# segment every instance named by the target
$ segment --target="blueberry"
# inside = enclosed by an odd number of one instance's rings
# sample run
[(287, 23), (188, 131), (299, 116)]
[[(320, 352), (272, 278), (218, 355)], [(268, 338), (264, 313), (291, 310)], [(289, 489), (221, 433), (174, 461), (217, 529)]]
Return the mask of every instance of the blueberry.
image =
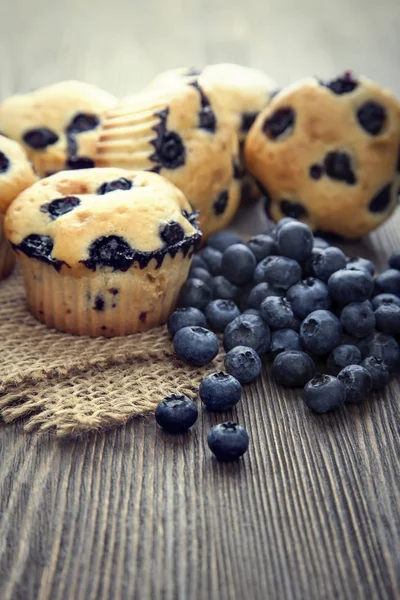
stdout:
[(292, 321), (289, 328), (298, 333), (300, 332), (300, 328), (301, 326), (302, 320), (295, 316)]
[(183, 228), (177, 221), (171, 221), (167, 223), (160, 226), (159, 234), (161, 239), (166, 246), (173, 246), (182, 242), (185, 237), (185, 233)]
[(183, 308), (178, 308), (172, 313), (168, 319), (167, 324), (168, 330), (171, 338), (174, 338), (175, 334), (181, 329), (185, 327), (192, 326), (206, 327), (206, 319), (204, 315), (201, 311), (196, 308), (192, 307), (181, 307)]
[(289, 217), (291, 217), (297, 220), (306, 217), (308, 213), (307, 209), (300, 203), (291, 201), (286, 199), (282, 199), (279, 203), (279, 207), (281, 212)]
[(373, 264), (370, 260), (360, 257), (354, 257), (349, 259), (346, 265), (346, 269), (353, 270), (359, 270), (364, 271), (368, 273), (373, 276), (375, 272), (375, 268)]
[(302, 262), (302, 270), (303, 278), (305, 279), (309, 277), (315, 277), (314, 266), (314, 259), (323, 253), (323, 248), (314, 247), (310, 255), (306, 260)]
[(261, 318), (261, 316), (259, 310), (253, 308), (249, 308), (242, 312), (244, 313), (241, 314), (251, 315), (256, 316)]
[(375, 313), (376, 325), (376, 329), (381, 332), (396, 335), (400, 335), (400, 307), (395, 304), (384, 304), (376, 309)]
[(400, 351), (398, 343), (393, 336), (378, 332), (374, 332), (359, 342), (359, 347), (363, 359), (369, 356), (375, 356), (376, 358), (380, 358), (384, 360), (389, 370), (393, 370), (398, 367), (400, 360)]
[(289, 222), (279, 230), (277, 240), (281, 256), (282, 255), (300, 262), (304, 261), (311, 253), (314, 243), (313, 234), (307, 225), (299, 222)]
[(371, 305), (370, 301), (365, 301), (361, 303), (351, 303), (344, 307), (341, 313), (340, 318), (344, 330), (349, 334), (357, 338), (363, 338), (369, 335), (374, 330), (376, 322), (374, 314)]
[(320, 237), (316, 236), (314, 238), (314, 248), (318, 248), (324, 250), (330, 247), (330, 244), (324, 239)]
[(66, 196), (68, 197), (59, 198), (54, 200), (49, 203), (46, 203), (40, 206), (40, 211), (48, 214), (51, 219), (54, 220), (63, 215), (71, 211), (78, 206), (81, 202), (79, 198), (72, 196)]
[(174, 350), (178, 358), (190, 365), (195, 366), (204, 366), (213, 360), (218, 353), (219, 348), (218, 339), (214, 333), (203, 327), (195, 326), (188, 326), (179, 330), (176, 334), (173, 341)]
[(329, 247), (313, 258), (313, 269), (316, 277), (322, 281), (327, 282), (333, 273), (346, 267), (346, 256), (339, 248), (333, 247)]
[(320, 355), (327, 354), (340, 344), (342, 330), (340, 322), (334, 314), (326, 310), (318, 310), (309, 314), (302, 323), (300, 330), (300, 335), (304, 348), (308, 351)]
[(357, 110), (357, 119), (362, 128), (366, 130), (370, 134), (374, 136), (380, 134), (386, 122), (386, 111), (383, 106), (373, 101), (367, 101)]
[(260, 306), (260, 313), (265, 322), (273, 329), (284, 329), (289, 327), (294, 317), (294, 315), (289, 301), (286, 298), (271, 296), (264, 299)]
[(201, 258), (205, 261), (208, 267), (209, 272), (214, 276), (220, 275), (221, 271), (222, 253), (216, 249), (210, 246), (207, 246), (201, 250), (199, 254)]
[(258, 283), (265, 281), (269, 283), (276, 288), (286, 290), (300, 280), (302, 272), (300, 265), (294, 260), (290, 258), (279, 256), (271, 256), (262, 260), (257, 266), (254, 273), (254, 280)]
[(372, 389), (372, 378), (368, 370), (359, 364), (349, 365), (340, 371), (337, 378), (343, 383), (346, 391), (346, 403), (354, 404), (358, 404), (364, 401), (366, 397)]
[(218, 372), (207, 376), (202, 381), (199, 388), (199, 397), (209, 410), (214, 411), (227, 411), (232, 409), (239, 401), (241, 397), (242, 387), (239, 381), (229, 374), (222, 372)]
[(41, 127), (43, 128), (32, 129), (25, 132), (23, 136), (23, 141), (29, 146), (34, 149), (43, 149), (50, 145), (55, 144), (59, 139), (57, 134), (53, 131), (45, 127)]
[(271, 337), (270, 349), (269, 349), (272, 354), (276, 355), (281, 352), (292, 350), (302, 350), (302, 346), (299, 334), (292, 329), (281, 329), (272, 332)]
[(228, 324), (240, 315), (240, 310), (232, 300), (220, 299), (214, 299), (205, 307), (205, 315), (208, 323), (211, 329), (216, 332), (223, 332)]
[(374, 310), (378, 308), (383, 305), (395, 305), (400, 307), (400, 297), (397, 296), (393, 294), (387, 293), (382, 293), (384, 294), (379, 294), (371, 299), (371, 303)]
[(346, 397), (346, 390), (344, 384), (337, 378), (330, 375), (323, 374), (315, 376), (310, 382), (309, 380), (304, 389), (304, 399), (307, 406), (314, 412), (318, 414), (323, 414), (329, 411), (337, 409), (344, 404)]
[(352, 168), (351, 157), (347, 154), (343, 152), (334, 151), (327, 154), (324, 160), (324, 168), (326, 175), (332, 179), (345, 182), (349, 185), (354, 185), (356, 182), (356, 177)]
[(0, 173), (2, 174), (6, 172), (9, 169), (10, 165), (10, 161), (8, 157), (2, 152), (0, 152)]
[(331, 302), (327, 286), (321, 280), (310, 277), (297, 283), (287, 290), (287, 298), (290, 302), (294, 313), (297, 317), (303, 319), (312, 312), (316, 310), (329, 310), (331, 306)]
[(170, 433), (182, 433), (188, 430), (196, 421), (198, 417), (198, 410), (196, 404), (185, 395), (181, 395), (173, 394), (162, 400), (158, 405), (155, 412), (155, 417), (158, 424), (166, 431)]
[(289, 350), (278, 354), (274, 360), (272, 367), (272, 374), (276, 382), (286, 387), (295, 388), (304, 386), (315, 374), (315, 365), (313, 360), (309, 355), (302, 351), (296, 350)]
[(265, 298), (272, 296), (282, 296), (282, 291), (276, 289), (272, 286), (266, 282), (261, 282), (253, 287), (247, 297), (246, 301), (247, 307), (259, 309), (260, 305)]
[(268, 256), (272, 255), (276, 255), (278, 250), (277, 244), (271, 236), (266, 234), (260, 234), (256, 236), (251, 238), (246, 244), (256, 257), (257, 263)]
[(361, 363), (361, 353), (359, 349), (354, 345), (342, 344), (333, 349), (328, 358), (327, 365), (329, 372), (336, 376), (343, 368), (349, 365), (357, 365)]
[(189, 272), (189, 278), (192, 279), (199, 279), (205, 283), (209, 285), (212, 278), (211, 274), (207, 270), (200, 267), (194, 267), (196, 268), (191, 268)]
[(295, 122), (295, 113), (291, 107), (283, 107), (276, 110), (272, 115), (264, 121), (263, 127), (263, 131), (267, 137), (274, 141), (286, 132), (287, 133), (293, 129)]
[(187, 307), (191, 306), (202, 310), (212, 299), (211, 291), (207, 284), (203, 281), (198, 279), (193, 279), (189, 278), (184, 284), (181, 289), (178, 302), (180, 307)]
[(320, 81), (321, 85), (323, 85), (329, 89), (335, 94), (340, 95), (350, 93), (358, 86), (358, 83), (351, 72), (352, 71), (346, 71), (343, 75), (336, 78), (326, 83)]
[(332, 274), (328, 281), (328, 288), (331, 296), (338, 304), (345, 305), (354, 302), (363, 302), (371, 297), (374, 287), (374, 281), (371, 275), (363, 271), (342, 269)]
[(256, 264), (256, 260), (254, 255), (249, 248), (242, 244), (234, 244), (225, 250), (222, 257), (222, 273), (228, 280), (237, 285), (242, 285), (252, 280)]
[(375, 281), (377, 290), (381, 293), (390, 293), (395, 295), (400, 296), (400, 272), (396, 269), (388, 269), (380, 273), (377, 277)]
[(225, 329), (223, 343), (224, 348), (226, 352), (237, 346), (244, 346), (253, 348), (258, 354), (262, 355), (268, 350), (270, 342), (270, 332), (269, 328), (265, 323), (262, 318), (256, 316), (242, 314), (229, 323)]
[(223, 253), (227, 248), (235, 244), (243, 243), (241, 237), (237, 234), (230, 231), (225, 230), (212, 234), (208, 239), (208, 245)]
[(235, 301), (238, 297), (239, 293), (238, 287), (232, 283), (222, 275), (214, 277), (208, 282), (212, 295), (212, 299), (222, 299), (231, 300)]
[(368, 356), (362, 361), (361, 366), (367, 370), (371, 377), (372, 383), (372, 391), (381, 390), (389, 383), (390, 379), (390, 373), (388, 367), (385, 362), (382, 358), (378, 358), (374, 356)]
[(201, 268), (207, 270), (208, 270), (208, 266), (204, 260), (203, 260), (199, 254), (194, 254), (191, 265), (191, 269), (197, 268)]
[(394, 252), (389, 259), (388, 263), (390, 268), (393, 269), (400, 270), (400, 250)]
[(275, 226), (270, 233), (271, 237), (276, 240), (278, 236), (279, 232), (282, 228), (284, 226), (288, 223), (293, 222), (297, 222), (295, 218), (289, 217), (284, 217), (283, 219), (279, 220), (277, 224)]
[(225, 367), (229, 373), (241, 383), (247, 383), (255, 379), (260, 374), (262, 365), (260, 358), (256, 351), (252, 348), (245, 346), (237, 346), (228, 351), (225, 357)]
[(249, 437), (247, 432), (243, 427), (231, 422), (226, 422), (212, 427), (208, 435), (207, 441), (210, 449), (219, 461), (226, 462), (237, 460), (247, 451), (249, 444)]

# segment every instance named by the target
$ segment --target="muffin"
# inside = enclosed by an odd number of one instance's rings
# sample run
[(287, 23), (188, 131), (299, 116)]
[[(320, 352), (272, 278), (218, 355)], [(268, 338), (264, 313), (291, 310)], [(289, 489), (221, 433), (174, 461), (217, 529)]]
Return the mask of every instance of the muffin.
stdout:
[(181, 191), (168, 181), (154, 173), (134, 173), (120, 169), (111, 168), (61, 172), (38, 182), (18, 196), (7, 211), (5, 222), (5, 232), (15, 251), (21, 264), (29, 307), (34, 316), (50, 327), (72, 334), (109, 337), (143, 331), (165, 322), (175, 306), (180, 289), (187, 277), (193, 252), (199, 242), (201, 235), (197, 228), (196, 217)]
[(27, 93), (13, 96), (0, 103), (0, 131), (23, 145), (39, 176), (44, 177), (62, 170), (94, 167), (94, 154), (99, 127), (104, 111), (115, 105), (117, 100), (114, 96), (94, 86), (78, 81), (64, 81)]
[(9, 205), (18, 195), (21, 192), (35, 182), (37, 178), (27, 157), (20, 145), (16, 142), (8, 139), (0, 134), (0, 280), (6, 278), (12, 270), (15, 264), (15, 256), (4, 234), (3, 229), (4, 215)]
[(247, 167), (260, 182), (268, 199), (266, 207), (269, 216), (275, 221), (287, 216), (294, 217), (308, 224), (312, 229), (335, 234), (345, 238), (360, 238), (384, 222), (394, 211), (397, 201), (398, 185), (396, 172), (400, 142), (400, 105), (391, 93), (364, 77), (355, 78), (350, 71), (327, 83), (311, 78), (298, 82), (277, 94), (266, 109), (260, 114), (247, 137), (245, 150)]
[(112, 166), (137, 170), (147, 170), (161, 174), (181, 189), (189, 202), (199, 213), (200, 228), (205, 237), (227, 225), (232, 220), (239, 202), (239, 197), (232, 183), (238, 155), (237, 139), (227, 119), (227, 114), (218, 101), (211, 102), (201, 86), (196, 82), (188, 84), (183, 83), (139, 95), (109, 111), (102, 126), (97, 147), (96, 164), (102, 167)]
[(220, 100), (230, 117), (231, 123), (238, 137), (240, 145), (240, 174), (242, 199), (248, 202), (255, 201), (261, 196), (261, 192), (256, 182), (246, 169), (243, 147), (246, 137), (257, 116), (266, 106), (277, 88), (277, 84), (268, 76), (259, 70), (232, 64), (216, 64), (207, 66), (203, 69), (191, 68), (183, 68), (167, 71), (158, 75), (149, 85), (147, 89), (162, 88), (176, 83), (183, 80), (189, 82), (198, 81), (212, 101), (216, 98)]

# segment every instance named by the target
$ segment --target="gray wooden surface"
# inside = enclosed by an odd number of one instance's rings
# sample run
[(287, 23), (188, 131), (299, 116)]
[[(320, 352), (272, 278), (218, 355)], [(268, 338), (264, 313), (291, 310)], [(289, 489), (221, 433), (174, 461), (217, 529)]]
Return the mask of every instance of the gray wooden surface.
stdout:
[[(309, 414), (295, 392), (283, 392), (274, 385), (266, 372), (261, 380), (247, 388), (244, 400), (232, 416), (248, 428), (252, 439), (249, 453), (239, 464), (223, 465), (214, 462), (205, 446), (206, 432), (220, 417), (205, 413), (191, 434), (177, 438), (157, 432), (152, 418), (137, 420), (118, 430), (75, 442), (23, 434), (20, 424), (0, 428), (0, 594), (1, 600), (106, 599), (228, 600), (233, 599), (395, 599), (400, 597), (400, 521), (399, 382), (394, 380), (386, 392), (359, 408), (353, 407), (319, 419)], [(316, 0), (170, 0), (58, 1), (2, 0), (0, 5), (1, 97), (65, 78), (82, 78), (120, 95), (138, 90), (160, 70), (185, 64), (202, 65), (208, 62), (232, 61), (265, 69), (282, 84), (311, 73), (328, 76), (348, 66), (389, 86), (400, 96), (400, 6), (397, 0), (338, 0), (329, 4)], [(399, 216), (353, 251), (374, 257), (379, 264), (400, 242)], [(238, 227), (245, 230), (255, 218), (245, 214)]]

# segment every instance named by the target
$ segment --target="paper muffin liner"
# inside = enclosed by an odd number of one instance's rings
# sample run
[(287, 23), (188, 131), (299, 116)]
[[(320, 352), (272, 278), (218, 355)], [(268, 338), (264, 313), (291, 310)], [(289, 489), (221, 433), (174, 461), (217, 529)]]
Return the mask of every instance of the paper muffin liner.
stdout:
[(15, 265), (16, 260), (15, 255), (9, 243), (4, 234), (3, 227), (4, 215), (0, 214), (0, 280), (5, 279), (12, 271)]
[(187, 277), (191, 262), (190, 252), (187, 256), (178, 253), (174, 258), (166, 256), (161, 267), (156, 268), (156, 260), (152, 260), (146, 268), (142, 269), (135, 263), (125, 272), (106, 270), (98, 270), (79, 277), (69, 275), (66, 266), (59, 272), (50, 265), (20, 254), (19, 258), (21, 265), (29, 309), (36, 318), (44, 323), (50, 328), (77, 335), (114, 337), (141, 332), (165, 323), (175, 307), (180, 290)]

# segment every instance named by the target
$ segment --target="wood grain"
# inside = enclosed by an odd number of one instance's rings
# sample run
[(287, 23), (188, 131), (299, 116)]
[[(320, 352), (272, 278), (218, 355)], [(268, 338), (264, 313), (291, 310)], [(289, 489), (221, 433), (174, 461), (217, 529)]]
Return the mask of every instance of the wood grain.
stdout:
[[(64, 441), (24, 434), (19, 424), (1, 427), (0, 462), (0, 596), (1, 600), (162, 599), (168, 600), (295, 599), (395, 599), (400, 597), (400, 524), (399, 381), (393, 381), (384, 394), (377, 395), (360, 407), (351, 407), (325, 417), (311, 416), (297, 394), (274, 386), (267, 365), (260, 381), (248, 386), (242, 403), (229, 415), (214, 415), (203, 410), (194, 430), (181, 438), (167, 435), (156, 429), (153, 418), (138, 419), (117, 430), (80, 440)], [(349, 65), (400, 92), (400, 8), (396, 0), (337, 2), (322, 6), (318, 0), (270, 0), (267, 4), (258, 0), (205, 0), (135, 1), (71, 0), (67, 3), (16, 1), (0, 5), (1, 97), (64, 78), (82, 78), (122, 95), (139, 89), (160, 70), (174, 66), (231, 60), (265, 69), (282, 84), (312, 72), (328, 76)], [(231, 417), (246, 426), (252, 439), (249, 452), (239, 464), (216, 464), (205, 445), (206, 435), (212, 424)], [(346, 250), (372, 257), (380, 266), (400, 241), (399, 215), (362, 244)], [(241, 214), (237, 226), (244, 232), (260, 227), (257, 212)]]

